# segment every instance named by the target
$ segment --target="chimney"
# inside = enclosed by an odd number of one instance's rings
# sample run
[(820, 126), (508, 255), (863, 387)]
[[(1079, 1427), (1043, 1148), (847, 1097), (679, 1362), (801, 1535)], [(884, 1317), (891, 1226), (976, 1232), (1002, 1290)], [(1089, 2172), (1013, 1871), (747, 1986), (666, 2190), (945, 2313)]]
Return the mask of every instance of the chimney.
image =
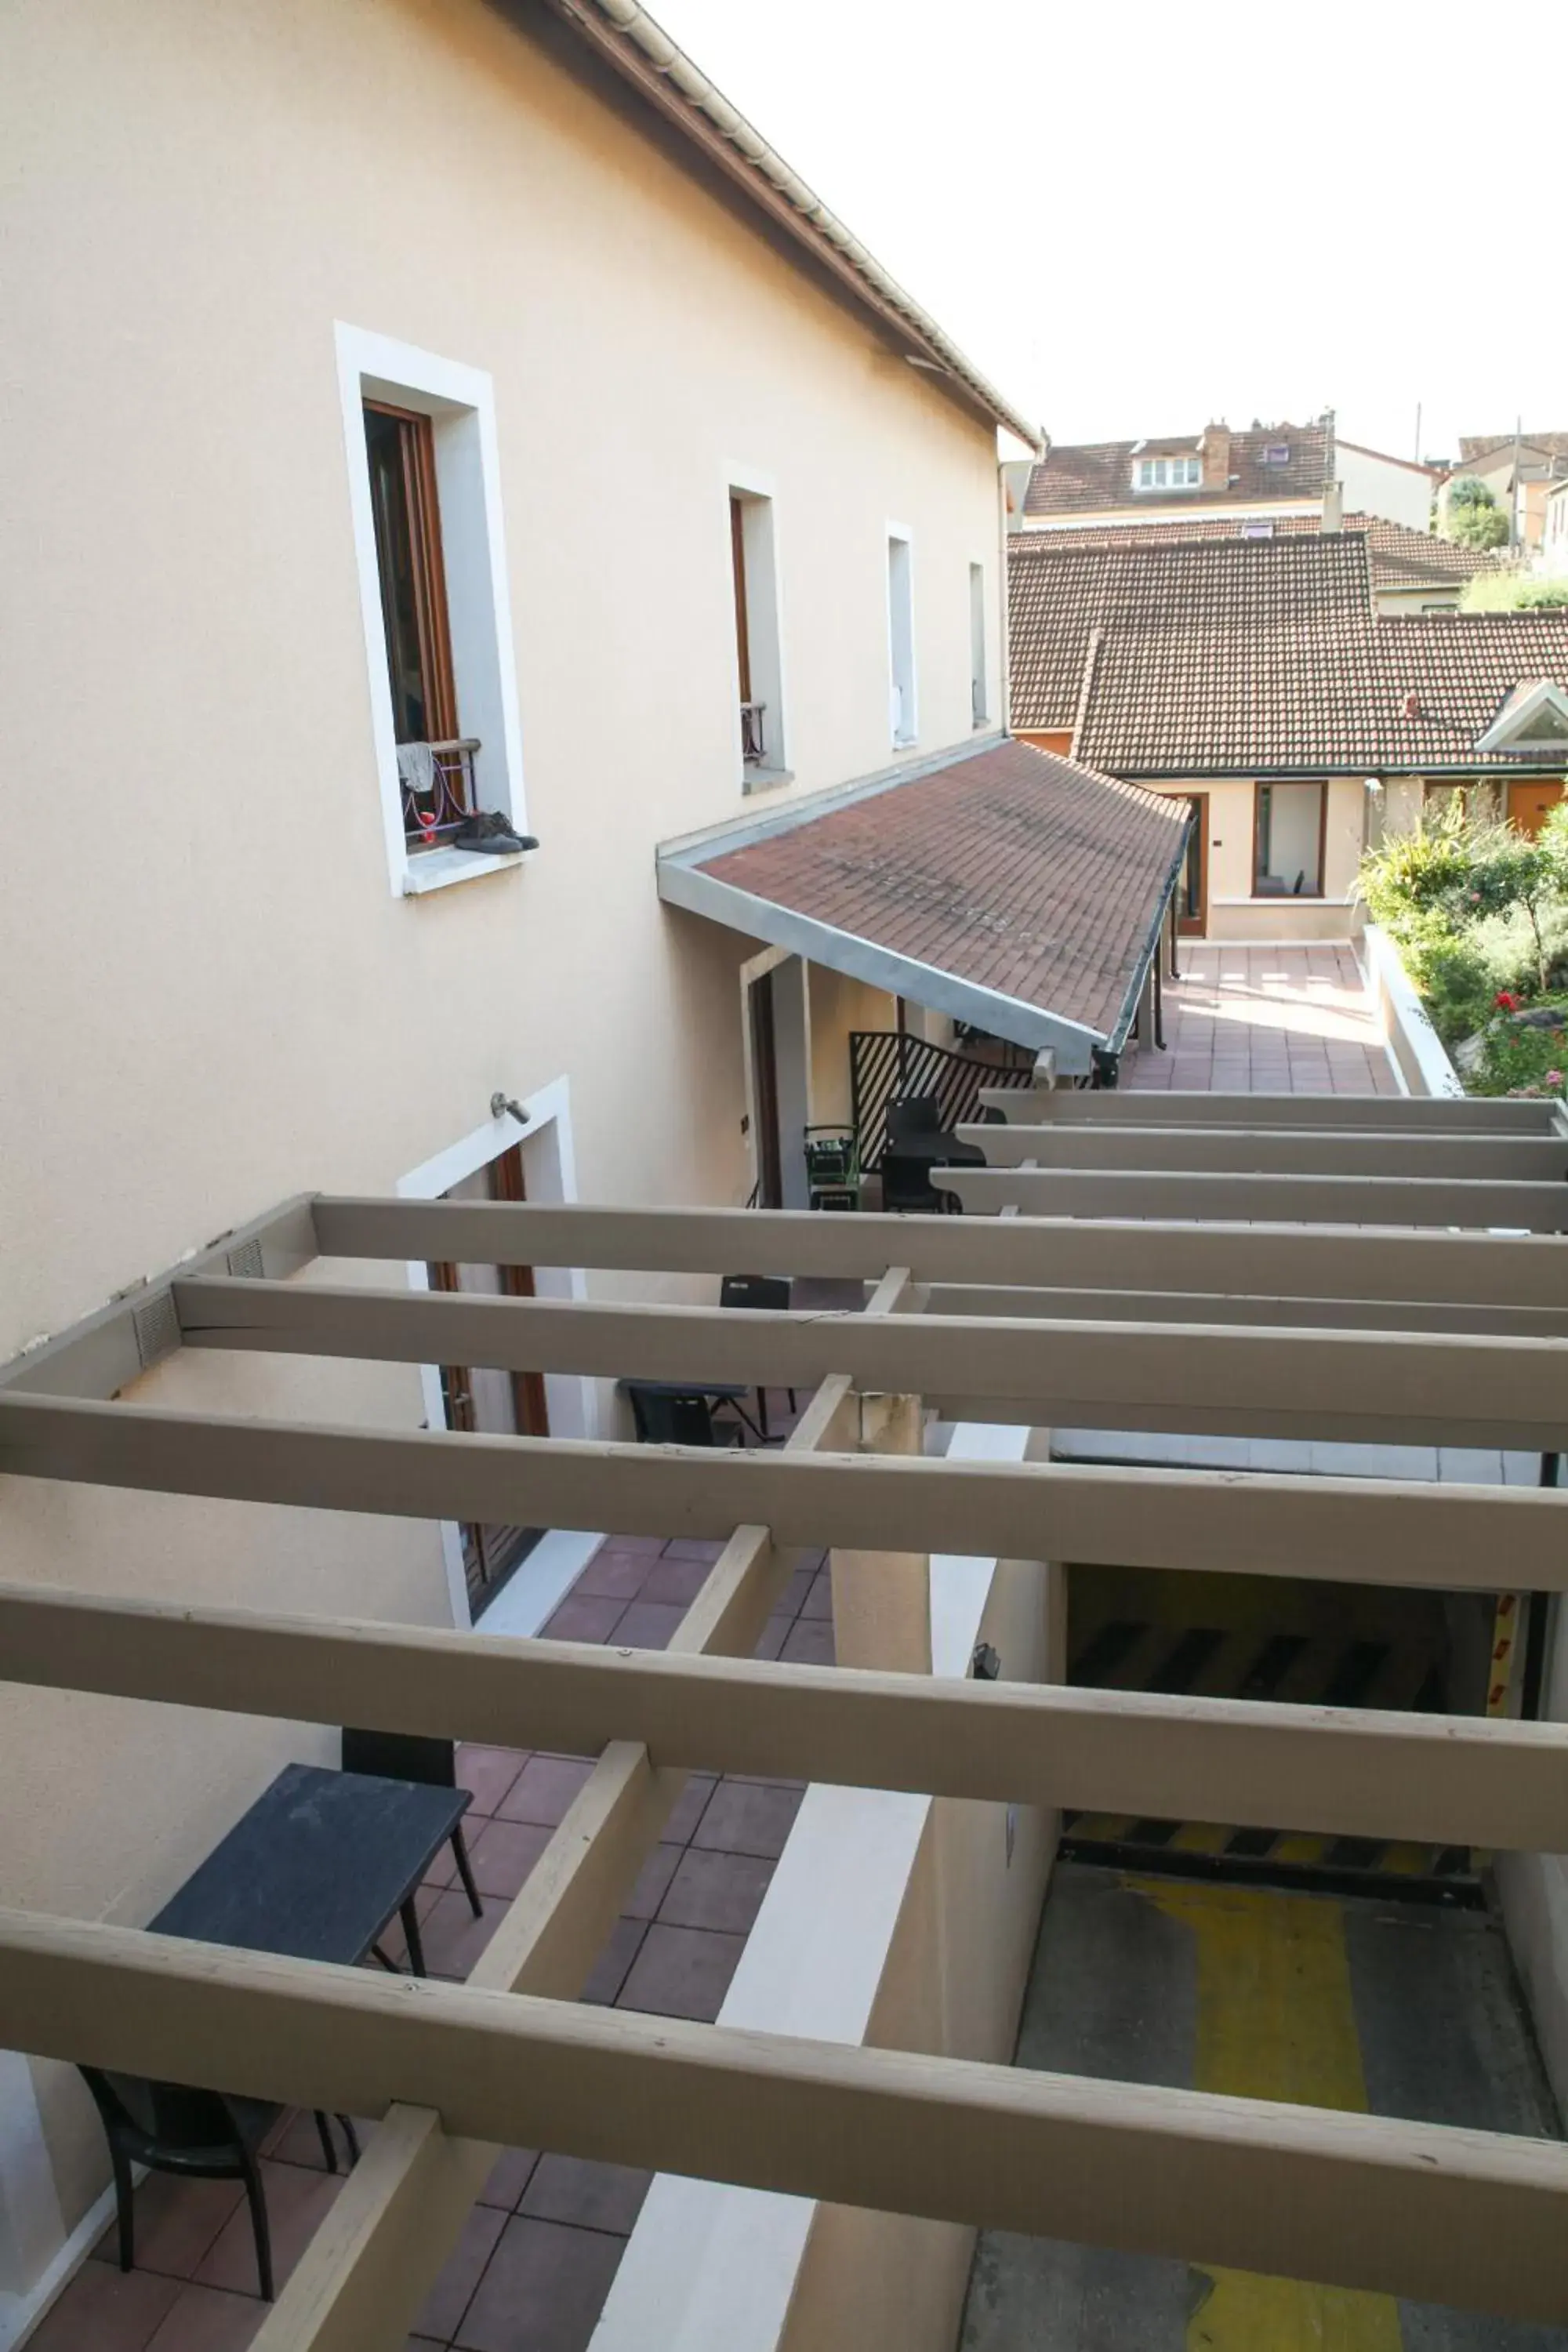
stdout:
[(1343, 497), (1342, 485), (1335, 480), (1325, 488), (1322, 500), (1321, 532), (1325, 534), (1340, 533), (1343, 527)]
[(1227, 425), (1222, 421), (1211, 423), (1205, 427), (1199, 443), (1203, 464), (1202, 488), (1205, 490), (1226, 490), (1230, 481), (1231, 435)]

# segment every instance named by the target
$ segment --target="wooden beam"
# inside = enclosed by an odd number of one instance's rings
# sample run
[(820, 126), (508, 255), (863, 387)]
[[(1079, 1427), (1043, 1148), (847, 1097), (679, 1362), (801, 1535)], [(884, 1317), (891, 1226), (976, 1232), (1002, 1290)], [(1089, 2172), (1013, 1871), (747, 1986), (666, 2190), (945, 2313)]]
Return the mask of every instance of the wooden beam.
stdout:
[[(1500, 1444), (1551, 1450), (1568, 1431), (1568, 1347), (1554, 1339), (1057, 1321), (773, 1313), (705, 1307), (623, 1306), (207, 1279), (174, 1286), (187, 1345), (664, 1380), (719, 1380), (809, 1389), (837, 1367), (864, 1390), (1012, 1402), (1006, 1420), (1196, 1431), (1205, 1426), (1257, 1433), (1476, 1445)], [(1134, 1424), (1116, 1419), (1128, 1407), (1141, 1415)]]
[(313, 1203), (318, 1247), (328, 1256), (708, 1273), (717, 1277), (742, 1264), (750, 1272), (879, 1279), (888, 1264), (908, 1265), (914, 1281), (1026, 1286), (1067, 1284), (1114, 1289), (1168, 1289), (1568, 1307), (1568, 1252), (1556, 1238), (1415, 1231), (1385, 1234), (1216, 1221), (1199, 1225), (1169, 1217), (1131, 1225), (1096, 1215), (1000, 1221), (876, 1214), (835, 1216), (790, 1212), (587, 1209), (566, 1205), (320, 1198)]
[(1549, 1135), (1557, 1131), (1552, 1105), (1549, 1101), (1472, 1097), (1437, 1098), (1392, 1096), (1313, 1096), (1297, 1093), (1237, 1095), (1221, 1091), (1058, 1089), (1052, 1092), (996, 1090), (995, 1104), (1013, 1114), (1025, 1103), (1037, 1121), (1056, 1127), (1191, 1129), (1211, 1127), (1282, 1128), (1310, 1134), (1338, 1130), (1372, 1134), (1453, 1136), (1462, 1134)]
[(1043, 1169), (1101, 1169), (1154, 1173), (1240, 1173), (1527, 1181), (1562, 1183), (1568, 1175), (1568, 1140), (1560, 1136), (1460, 1133), (1368, 1134), (1349, 1129), (1248, 1129), (1242, 1104), (1235, 1126), (1164, 1129), (1158, 1126), (960, 1125), (960, 1139), (981, 1149), (991, 1167), (1017, 1167), (1029, 1160)]
[[(1568, 1727), (924, 1677), (505, 1639), (98, 1598), (0, 1585), (0, 1652), (9, 1681), (306, 1721), (352, 1717), (368, 1727), (585, 1755), (618, 1739), (641, 1744), (656, 1766), (813, 1780), (947, 1796), (1551, 1852), (1568, 1852)], [(1506, 1549), (1497, 1573), (1519, 1564)]]
[(1451, 1332), (1458, 1336), (1568, 1339), (1568, 1309), (1336, 1297), (1255, 1297), (1200, 1292), (1024, 1287), (957, 1284), (927, 1286), (927, 1311), (933, 1317), (969, 1317), (1268, 1327), (1273, 1328)]
[(937, 1166), (931, 1173), (936, 1187), (957, 1196), (967, 1213), (990, 1216), (1007, 1204), (1026, 1214), (1203, 1219), (1357, 1224), (1373, 1228), (1455, 1227), (1480, 1232), (1499, 1228), (1557, 1235), (1568, 1223), (1568, 1189), (1561, 1182), (1389, 1177), (1142, 1173), (1111, 1170), (993, 1169)]
[(834, 1456), (791, 1458), (761, 1449), (736, 1451), (367, 1430), (199, 1416), (132, 1406), (0, 1396), (0, 1473), (322, 1508), (726, 1540), (735, 1525), (767, 1526), (782, 1546), (945, 1551), (1002, 1558), (1233, 1571), (1457, 1590), (1568, 1590), (1568, 1547), (1557, 1524), (1568, 1499), (1555, 1491), (1359, 1480)]
[(393, 2102), (439, 2112), (449, 2133), (931, 2219), (1053, 2236), (1186, 2261), (1291, 2275), (1553, 2325), (1568, 2319), (1568, 2152), (1557, 2142), (732, 2030), (321, 1966), (11, 1911), (0, 1913), (0, 1998), (11, 2038), (32, 2053), (154, 2077), (221, 2081), (239, 2094), (379, 2116)]

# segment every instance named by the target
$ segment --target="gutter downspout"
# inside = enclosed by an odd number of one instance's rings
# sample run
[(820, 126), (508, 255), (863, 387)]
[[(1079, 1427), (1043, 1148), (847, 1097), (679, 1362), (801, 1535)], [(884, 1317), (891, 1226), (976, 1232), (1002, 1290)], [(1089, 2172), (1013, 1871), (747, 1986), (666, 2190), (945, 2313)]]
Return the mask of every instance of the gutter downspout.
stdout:
[[(1134, 966), (1132, 976), (1116, 1023), (1103, 1047), (1091, 1048), (1091, 1059), (1098, 1074), (1102, 1055), (1119, 1063), (1141, 999), (1151, 960), (1158, 958), (1162, 932), (1173, 901), (1186, 854), (1188, 839), (1197, 815), (1189, 803), (1187, 819), (1157, 903), (1156, 911)], [(1115, 1076), (1098, 1082), (1114, 1085)]]

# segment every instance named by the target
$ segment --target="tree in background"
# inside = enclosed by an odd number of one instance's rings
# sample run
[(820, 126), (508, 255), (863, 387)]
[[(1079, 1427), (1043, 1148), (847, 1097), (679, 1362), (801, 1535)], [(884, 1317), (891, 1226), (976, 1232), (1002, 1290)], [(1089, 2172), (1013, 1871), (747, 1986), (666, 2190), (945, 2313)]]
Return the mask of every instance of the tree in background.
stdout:
[(1494, 612), (1568, 607), (1568, 576), (1551, 578), (1506, 571), (1479, 573), (1467, 583), (1461, 601), (1461, 609), (1469, 612)]
[(1461, 477), (1449, 486), (1447, 500), (1447, 536), (1458, 542), (1482, 549), (1497, 548), (1509, 539), (1509, 521), (1489, 488), (1476, 477)]

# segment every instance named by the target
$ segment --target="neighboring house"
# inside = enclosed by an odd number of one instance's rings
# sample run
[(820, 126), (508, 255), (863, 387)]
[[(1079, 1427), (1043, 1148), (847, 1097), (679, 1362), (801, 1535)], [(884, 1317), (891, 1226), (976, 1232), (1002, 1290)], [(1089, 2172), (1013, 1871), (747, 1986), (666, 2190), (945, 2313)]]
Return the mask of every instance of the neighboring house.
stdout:
[(1507, 566), (1505, 555), (1467, 546), (1372, 515), (1352, 511), (1337, 522), (1338, 498), (1331, 494), (1317, 510), (1267, 519), (1218, 514), (1122, 524), (1089, 523), (1052, 530), (1049, 542), (1055, 547), (1173, 546), (1195, 541), (1273, 539), (1339, 530), (1365, 536), (1373, 600), (1379, 613), (1422, 612), (1458, 609), (1469, 579)]
[(1459, 463), (1443, 478), (1438, 490), (1438, 516), (1446, 528), (1451, 488), (1462, 478), (1483, 481), (1512, 525), (1518, 546), (1528, 551), (1540, 550), (1544, 537), (1548, 500), (1554, 485), (1568, 478), (1568, 431), (1513, 436), (1461, 436)]
[(1050, 445), (1033, 466), (1016, 460), (1005, 469), (1010, 523), (1014, 529), (1061, 531), (1087, 524), (1129, 528), (1219, 513), (1258, 527), (1293, 518), (1310, 519), (1337, 488), (1344, 506), (1424, 533), (1428, 528), (1438, 476), (1435, 469), (1338, 439), (1331, 411), (1307, 425), (1255, 425), (1244, 431), (1214, 422), (1195, 436), (1088, 445)]
[(1389, 614), (1374, 613), (1367, 535), (1348, 532), (1149, 546), (1077, 547), (1026, 533), (1010, 541), (1010, 636), (1014, 724), (1026, 740), (1104, 772), (1183, 796), (1199, 814), (1178, 901), (1182, 929), (1197, 935), (1275, 940), (1341, 937), (1354, 920), (1353, 884), (1364, 845), (1381, 825), (1408, 824), (1427, 792), (1480, 785), (1521, 824), (1531, 830), (1562, 793), (1568, 764), (1568, 616), (1552, 613)]
[[(1005, 743), (996, 432), (1031, 429), (637, 10), (599, 0), (501, 12), (472, 0), (423, 12), (386, 0), (260, 12), (75, 1), (17, 21), (10, 62), (29, 100), (13, 145), (9, 487), (10, 774), (27, 793), (5, 866), (8, 1149), (0, 1362), (289, 1196), (319, 1188), (476, 1200), (805, 1204), (804, 1125), (848, 1118), (851, 1030), (951, 1041), (958, 1017), (1086, 1072), (1137, 1012), (1185, 823), (1163, 802)], [(592, 1538), (215, 1502), (172, 1520), (153, 1497), (6, 1482), (8, 1577), (431, 1626), (534, 1630), (582, 1563)], [(12, 1904), (142, 1925), (289, 1756), (336, 1758), (332, 1729), (11, 1692), (0, 1871)], [(244, 1412), (590, 1439), (630, 1427), (614, 1380), (199, 1357), (163, 1368), (151, 1328), (125, 1391), (139, 1403), (221, 1394)], [(0, 2067), (0, 2336), (17, 2330), (89, 2240), (108, 2165), (75, 2074), (7, 2056)], [(530, 1288), (530, 1271), (437, 1264), (408, 1275), (437, 1288)], [(772, 871), (821, 844), (837, 880), (825, 906)], [(542, 1269), (542, 1294), (623, 1293), (637, 1282)], [(1056, 796), (1072, 797), (1074, 857), (1050, 856)], [(1076, 949), (1052, 946), (1055, 893), (1078, 927)]]
[(1544, 499), (1544, 515), (1540, 552), (1540, 568), (1551, 577), (1568, 575), (1568, 474), (1563, 478), (1549, 487)]

